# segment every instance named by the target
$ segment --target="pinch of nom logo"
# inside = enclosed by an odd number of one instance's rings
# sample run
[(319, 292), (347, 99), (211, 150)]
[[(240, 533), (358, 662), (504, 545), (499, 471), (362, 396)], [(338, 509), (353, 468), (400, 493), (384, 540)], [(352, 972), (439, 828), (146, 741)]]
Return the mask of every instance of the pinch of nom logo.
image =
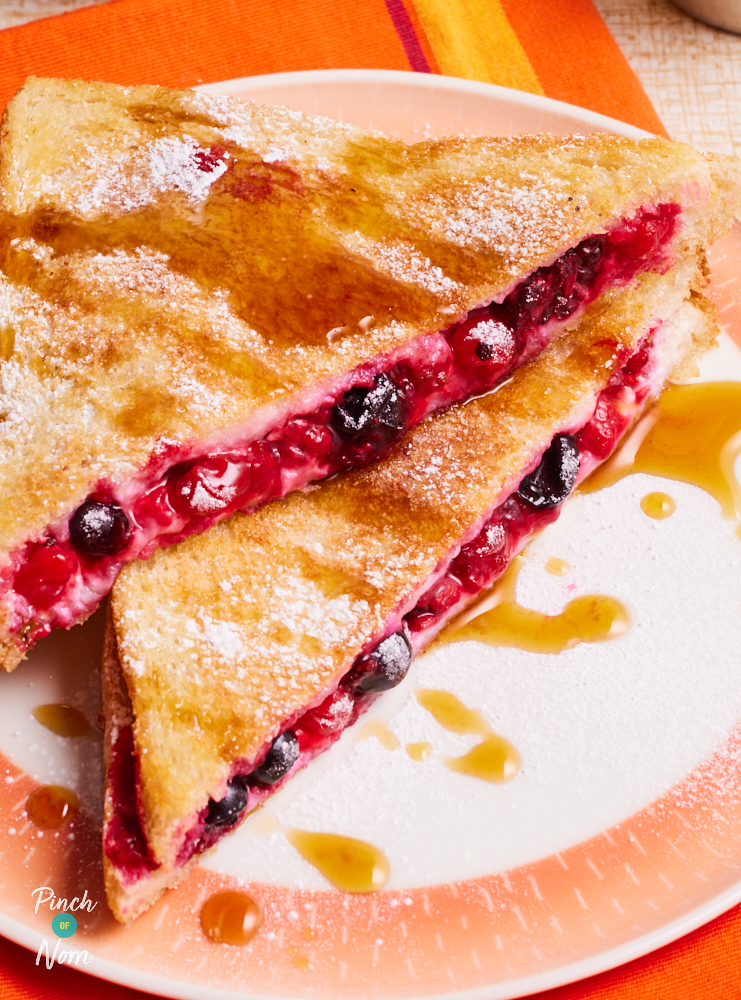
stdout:
[(43, 938), (38, 951), (36, 961), (38, 967), (44, 954), (47, 969), (51, 969), (55, 963), (79, 966), (81, 961), (84, 966), (93, 961), (87, 950), (78, 951), (73, 949), (60, 948), (63, 940), (72, 936), (77, 928), (77, 921), (73, 911), (84, 911), (91, 912), (98, 904), (89, 899), (85, 889), (82, 897), (74, 897), (69, 901), (64, 898), (58, 898), (49, 886), (40, 886), (33, 890), (31, 895), (36, 897), (35, 913), (39, 913), (39, 908), (48, 903), (50, 911), (58, 910), (52, 921), (52, 928), (57, 940), (52, 953), (48, 940)]

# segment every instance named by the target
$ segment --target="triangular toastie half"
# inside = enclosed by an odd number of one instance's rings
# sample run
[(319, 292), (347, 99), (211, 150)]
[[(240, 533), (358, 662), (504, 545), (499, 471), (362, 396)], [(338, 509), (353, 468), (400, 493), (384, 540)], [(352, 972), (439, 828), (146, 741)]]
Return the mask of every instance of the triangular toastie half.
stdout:
[(118, 920), (131, 920), (182, 877), (188, 866), (309, 760), (332, 743), (380, 693), (402, 680), (414, 654), (455, 614), (495, 581), (533, 533), (554, 520), (573, 487), (614, 450), (621, 436), (681, 361), (714, 340), (716, 325), (709, 305), (687, 287), (704, 283), (698, 268), (687, 260), (664, 276), (653, 275), (606, 307), (593, 306), (576, 331), (546, 349), (497, 391), (427, 419), (378, 463), (246, 516), (242, 515), (122, 571), (113, 589), (104, 667), (106, 774), (104, 858), (108, 898)]
[(30, 79), (5, 110), (0, 147), (0, 661), (10, 670), (38, 637), (86, 618), (107, 592), (122, 564), (349, 466), (376, 459), (424, 415), (492, 387), (576, 323), (589, 303), (691, 256), (727, 226), (737, 206), (738, 161), (706, 156), (659, 138), (637, 141), (611, 136), (432, 140), (413, 145), (298, 112), (163, 88)]

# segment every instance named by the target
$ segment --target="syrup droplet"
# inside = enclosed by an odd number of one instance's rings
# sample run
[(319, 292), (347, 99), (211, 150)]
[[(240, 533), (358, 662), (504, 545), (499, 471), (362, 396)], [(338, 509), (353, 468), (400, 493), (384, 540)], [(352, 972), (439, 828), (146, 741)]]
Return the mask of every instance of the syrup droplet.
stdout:
[(672, 497), (665, 493), (661, 492), (652, 492), (643, 497), (640, 504), (641, 508), (645, 514), (653, 519), (662, 520), (672, 515), (676, 509), (676, 504)]
[(245, 828), (249, 833), (261, 836), (269, 835), (281, 829), (280, 823), (274, 814), (262, 808), (256, 810), (251, 813)]
[(29, 796), (26, 805), (26, 811), (31, 822), (41, 829), (54, 829), (70, 823), (75, 817), (79, 809), (79, 801), (77, 795), (72, 791), (62, 786), (54, 785), (46, 785), (38, 788)]
[(559, 558), (551, 556), (546, 562), (544, 568), (551, 575), (561, 577), (568, 575), (571, 569), (569, 563)]
[(551, 616), (525, 608), (514, 602), (504, 602), (483, 613), (444, 639), (446, 643), (475, 639), (493, 646), (509, 646), (532, 652), (556, 654), (571, 648), (582, 642), (600, 642), (614, 639), (626, 633), (630, 626), (630, 615), (626, 607), (614, 598), (600, 595), (584, 595), (569, 602), (560, 614)]
[(479, 712), (468, 708), (453, 694), (443, 690), (421, 689), (416, 691), (416, 697), (420, 705), (430, 713), (442, 727), (454, 733), (484, 735), (490, 733), (490, 726)]
[[(685, 482), (700, 487), (718, 500), (726, 517), (741, 517), (741, 492), (733, 471), (735, 459), (741, 450), (741, 382), (710, 382), (671, 386), (663, 392), (655, 409), (637, 426), (636, 431), (615, 456), (593, 474), (581, 488), (585, 492), (592, 492), (610, 485), (628, 474), (641, 472)], [(636, 435), (639, 443), (636, 451), (634, 439)]]
[[(454, 733), (483, 735), (483, 739), (465, 754), (459, 757), (445, 759), (444, 763), (450, 770), (489, 782), (502, 783), (511, 780), (519, 771), (521, 764), (519, 753), (509, 741), (493, 732), (490, 726), (479, 712), (468, 708), (453, 694), (443, 690), (421, 689), (416, 692), (417, 700), (436, 720), (444, 728)], [(416, 746), (429, 746), (429, 744), (417, 744)]]
[(508, 740), (498, 735), (491, 733), (467, 753), (459, 757), (446, 759), (445, 764), (453, 771), (494, 783), (501, 783), (511, 780), (520, 771), (521, 761), (518, 751)]
[(569, 602), (561, 613), (551, 616), (521, 606), (515, 599), (516, 579), (523, 562), (521, 556), (513, 561), (505, 575), (481, 603), (485, 609), (460, 623), (454, 622), (439, 635), (438, 641), (444, 644), (470, 640), (477, 640), (493, 646), (509, 646), (532, 652), (557, 654), (582, 642), (600, 642), (614, 639), (626, 633), (630, 626), (630, 613), (622, 603), (611, 597), (600, 595), (584, 595)]
[(406, 752), (411, 759), (417, 762), (425, 762), (429, 757), (432, 750), (431, 744), (423, 741), (424, 742), (412, 743), (408, 743), (406, 746)]
[(261, 925), (263, 916), (261, 907), (253, 898), (241, 891), (224, 891), (211, 896), (203, 905), (200, 915), (201, 926), (205, 934), (215, 942), (233, 945), (245, 945), (252, 939)]
[(310, 971), (313, 967), (308, 957), (299, 953), (295, 953), (292, 958), (292, 963), (295, 967), (304, 971)]
[(63, 704), (43, 704), (35, 707), (31, 713), (36, 720), (46, 728), (57, 735), (64, 737), (76, 737), (94, 734), (94, 730), (83, 713), (79, 709)]
[(369, 893), (383, 888), (389, 878), (390, 870), (388, 859), (378, 848), (364, 841), (339, 835), (310, 832), (294, 829), (286, 830), (287, 838), (303, 857), (337, 888), (347, 893)]
[(400, 746), (400, 742), (394, 733), (390, 729), (385, 721), (377, 719), (367, 721), (359, 733), (359, 739), (363, 739), (374, 737), (378, 740), (385, 749), (390, 750), (396, 749)]

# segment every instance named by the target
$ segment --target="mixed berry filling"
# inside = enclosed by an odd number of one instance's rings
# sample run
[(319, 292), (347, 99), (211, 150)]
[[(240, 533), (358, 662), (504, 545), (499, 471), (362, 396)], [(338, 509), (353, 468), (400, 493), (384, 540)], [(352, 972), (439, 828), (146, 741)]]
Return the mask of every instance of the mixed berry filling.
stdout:
[(140, 822), (137, 790), (139, 786), (139, 762), (135, 751), (132, 725), (119, 728), (113, 743), (111, 761), (106, 775), (115, 805), (111, 819), (106, 825), (104, 844), (105, 853), (117, 868), (127, 871), (133, 879), (140, 878), (159, 866), (152, 858)]
[[(396, 687), (407, 674), (415, 652), (424, 647), (444, 624), (502, 576), (510, 562), (532, 535), (558, 518), (561, 505), (578, 482), (614, 451), (621, 437), (641, 409), (651, 388), (649, 365), (653, 343), (651, 335), (612, 377), (598, 398), (590, 421), (574, 433), (557, 433), (534, 469), (522, 479), (517, 489), (495, 508), (475, 536), (450, 557), (442, 572), (402, 618), (398, 630), (388, 634), (360, 656), (322, 703), (299, 716), (266, 747), (260, 764), (242, 772), (237, 762), (223, 799), (209, 801), (184, 840), (177, 859), (179, 866), (211, 847), (294, 772), (331, 745), (383, 691)], [(151, 869), (145, 839), (134, 810), (137, 796), (133, 766), (128, 787), (111, 782), (116, 808), (124, 809), (124, 818), (106, 834), (106, 852), (125, 878), (134, 881)], [(131, 854), (133, 844), (144, 852), (139, 860)], [(134, 839), (129, 824), (135, 820), (139, 833)]]
[(678, 226), (679, 206), (671, 203), (643, 210), (605, 234), (587, 238), (549, 266), (538, 269), (500, 301), (475, 309), (446, 330), (417, 339), (385, 364), (360, 366), (336, 390), (319, 393), (322, 398), (310, 412), (291, 414), (258, 441), (238, 442), (216, 453), (200, 454), (186, 447), (161, 451), (139, 477), (120, 489), (100, 487), (74, 513), (68, 523), (57, 527), (40, 541), (31, 542), (13, 558), (14, 622), (12, 628), (25, 648), (56, 627), (66, 627), (90, 613), (108, 591), (122, 564), (203, 530), (238, 510), (251, 510), (313, 480), (383, 457), (400, 437), (429, 413), (490, 389), (541, 350), (555, 336), (555, 327), (591, 302), (609, 283), (624, 284), (642, 270), (668, 267), (667, 247)]

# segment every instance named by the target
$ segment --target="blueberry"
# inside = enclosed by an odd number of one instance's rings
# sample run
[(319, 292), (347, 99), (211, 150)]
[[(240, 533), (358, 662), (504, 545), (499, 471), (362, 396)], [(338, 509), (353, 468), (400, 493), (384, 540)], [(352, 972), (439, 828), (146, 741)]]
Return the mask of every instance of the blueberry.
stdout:
[(332, 422), (336, 430), (345, 437), (354, 437), (365, 433), (380, 425), (394, 431), (400, 430), (403, 426), (404, 406), (403, 394), (387, 374), (382, 373), (376, 376), (372, 387), (356, 386), (346, 391), (339, 402), (332, 409)]
[(598, 265), (604, 254), (604, 246), (606, 237), (602, 236), (586, 239), (575, 248), (574, 253), (580, 267), (592, 269)]
[(487, 361), (491, 359), (493, 352), (493, 346), (487, 343), (481, 342), (475, 347), (475, 353), (478, 358), (483, 361)]
[(236, 823), (248, 805), (248, 795), (245, 778), (237, 775), (228, 782), (226, 795), (220, 801), (209, 800), (207, 817), (205, 821), (208, 826), (216, 827), (231, 826)]
[(405, 632), (396, 632), (381, 640), (372, 652), (360, 657), (355, 663), (346, 680), (346, 684), (359, 694), (376, 693), (391, 689), (400, 683), (406, 675), (411, 664), (413, 655), (411, 645)]
[(568, 296), (563, 294), (556, 294), (554, 301), (553, 314), (559, 319), (566, 319), (576, 311), (580, 304), (580, 298), (573, 294)]
[(76, 510), (69, 522), (70, 540), (75, 549), (87, 555), (116, 555), (123, 551), (128, 545), (131, 535), (131, 527), (127, 516), (120, 506), (115, 503), (107, 503), (88, 499)]
[(579, 454), (574, 437), (564, 434), (558, 434), (553, 440), (535, 471), (523, 479), (517, 491), (520, 496), (535, 507), (556, 507), (565, 500), (573, 488), (579, 468)]
[(264, 761), (249, 775), (249, 779), (261, 785), (270, 786), (276, 783), (287, 774), (296, 761), (299, 755), (299, 747), (298, 740), (293, 730), (286, 730), (275, 739)]

